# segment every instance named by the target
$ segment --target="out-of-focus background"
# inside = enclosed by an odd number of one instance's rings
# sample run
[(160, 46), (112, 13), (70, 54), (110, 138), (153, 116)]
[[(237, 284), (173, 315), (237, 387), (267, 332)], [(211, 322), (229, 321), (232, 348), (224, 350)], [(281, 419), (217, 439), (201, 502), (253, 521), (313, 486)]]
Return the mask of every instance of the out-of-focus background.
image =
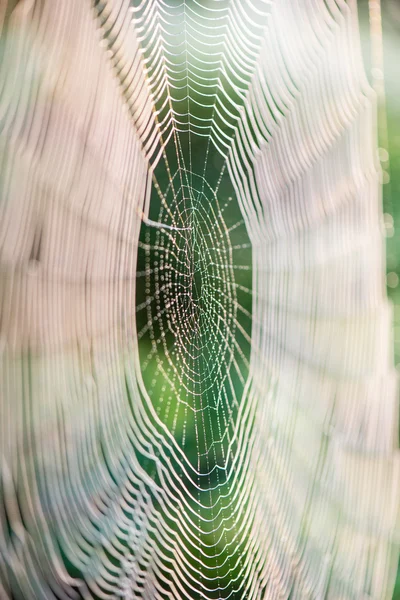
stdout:
[[(399, 202), (400, 186), (400, 35), (400, 2), (396, 0), (385, 0), (381, 3), (382, 25), (383, 68), (383, 78), (385, 97), (385, 105), (379, 107), (379, 155), (383, 171), (383, 189), (384, 229), (387, 242), (387, 291), (394, 304), (394, 314), (395, 324), (394, 338), (395, 361), (400, 369), (400, 284), (400, 206)], [(371, 38), (370, 10), (377, 2), (365, 0), (358, 0), (360, 28), (362, 46), (367, 75), (372, 85), (382, 76), (373, 64), (374, 58), (374, 47)]]
[[(383, 204), (384, 218), (382, 224), (386, 239), (386, 280), (388, 297), (393, 301), (394, 324), (394, 357), (396, 368), (400, 374), (400, 201), (400, 40), (400, 0), (384, 0), (380, 3), (364, 0), (358, 0), (361, 42), (367, 75), (372, 85), (379, 83), (379, 79), (383, 76), (384, 102), (380, 102), (378, 119), (379, 147), (379, 155), (383, 172)], [(374, 60), (379, 62), (379, 28), (371, 27), (371, 11), (380, 4), (382, 20), (381, 21), (383, 73), (377, 69)], [(393, 599), (400, 600), (400, 562)], [(373, 34), (378, 36), (374, 47)]]

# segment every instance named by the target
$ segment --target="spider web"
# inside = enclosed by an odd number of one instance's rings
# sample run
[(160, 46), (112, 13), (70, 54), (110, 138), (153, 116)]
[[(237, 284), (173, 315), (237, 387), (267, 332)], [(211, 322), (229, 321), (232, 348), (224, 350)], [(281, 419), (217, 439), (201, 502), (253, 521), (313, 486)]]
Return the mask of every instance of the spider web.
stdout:
[(375, 97), (365, 77), (359, 49), (356, 2), (308, 0), (108, 1), (5, 2), (0, 8), (2, 28), (0, 59), (7, 69), (2, 85), (0, 262), (2, 355), (0, 553), (0, 597), (21, 599), (66, 598), (391, 598), (398, 557), (399, 452), (397, 445), (397, 385), (391, 352), (391, 312), (384, 293), (380, 193), (375, 134)]

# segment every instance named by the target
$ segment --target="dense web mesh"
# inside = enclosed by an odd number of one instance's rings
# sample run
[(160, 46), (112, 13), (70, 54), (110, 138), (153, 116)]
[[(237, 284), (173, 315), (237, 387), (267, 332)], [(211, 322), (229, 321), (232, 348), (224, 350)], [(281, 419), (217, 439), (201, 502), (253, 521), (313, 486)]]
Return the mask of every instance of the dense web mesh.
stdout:
[(384, 253), (381, 227), (380, 172), (375, 135), (375, 96), (365, 77), (359, 49), (356, 3), (352, 0), (94, 0), (14, 0), (0, 3), (1, 59), (0, 267), (1, 405), (0, 598), (20, 600), (117, 598), (390, 599), (398, 561), (400, 472), (397, 432), (397, 383), (391, 348), (391, 311), (383, 288)]

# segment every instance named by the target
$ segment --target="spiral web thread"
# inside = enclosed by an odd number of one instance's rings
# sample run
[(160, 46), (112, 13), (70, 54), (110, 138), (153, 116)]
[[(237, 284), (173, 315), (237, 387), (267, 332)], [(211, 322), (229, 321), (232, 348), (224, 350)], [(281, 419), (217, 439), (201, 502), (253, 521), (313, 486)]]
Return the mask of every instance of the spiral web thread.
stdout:
[(375, 134), (375, 97), (365, 78), (359, 50), (356, 3), (339, 0), (155, 1), (10, 0), (0, 3), (1, 45), (1, 193), (0, 246), (1, 331), (0, 598), (32, 599), (120, 598), (323, 598), (342, 599), (391, 598), (398, 558), (400, 473), (397, 433), (397, 384), (391, 349), (391, 311), (384, 292), (379, 174)]

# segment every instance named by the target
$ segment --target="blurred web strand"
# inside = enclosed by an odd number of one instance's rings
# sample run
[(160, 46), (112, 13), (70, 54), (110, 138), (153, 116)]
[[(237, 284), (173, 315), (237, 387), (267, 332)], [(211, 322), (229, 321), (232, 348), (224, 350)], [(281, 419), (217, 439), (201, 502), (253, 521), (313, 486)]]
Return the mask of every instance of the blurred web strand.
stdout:
[[(0, 598), (25, 600), (96, 598), (390, 599), (398, 561), (400, 477), (397, 384), (391, 347), (391, 311), (384, 292), (384, 264), (376, 132), (376, 100), (364, 74), (359, 47), (356, 2), (339, 0), (227, 0), (200, 2), (102, 0), (91, 3), (82, 0), (0, 1), (1, 118), (0, 315), (1, 354), (0, 453)], [(243, 244), (232, 241), (243, 220), (252, 247), (251, 264), (235, 262)], [(160, 220), (148, 218), (152, 185), (160, 200)], [(220, 198), (220, 185), (227, 174), (237, 197)], [(143, 243), (138, 237), (145, 220), (156, 230), (156, 244), (147, 232)], [(145, 274), (137, 273), (137, 248), (145, 251)], [(149, 335), (149, 356), (142, 361), (138, 344)], [(212, 180), (210, 166), (218, 155), (221, 172)], [(229, 222), (235, 201), (240, 205), (241, 220)], [(158, 180), (159, 165), (167, 172), (167, 187)], [(148, 318), (142, 331), (135, 325), (144, 310)], [(252, 290), (239, 275), (251, 269)], [(158, 365), (149, 386), (147, 374), (153, 361)], [(134, 305), (144, 281), (146, 300)], [(242, 298), (252, 297), (251, 314)], [(247, 331), (242, 319), (252, 317)], [(192, 461), (190, 444), (197, 443)]]

